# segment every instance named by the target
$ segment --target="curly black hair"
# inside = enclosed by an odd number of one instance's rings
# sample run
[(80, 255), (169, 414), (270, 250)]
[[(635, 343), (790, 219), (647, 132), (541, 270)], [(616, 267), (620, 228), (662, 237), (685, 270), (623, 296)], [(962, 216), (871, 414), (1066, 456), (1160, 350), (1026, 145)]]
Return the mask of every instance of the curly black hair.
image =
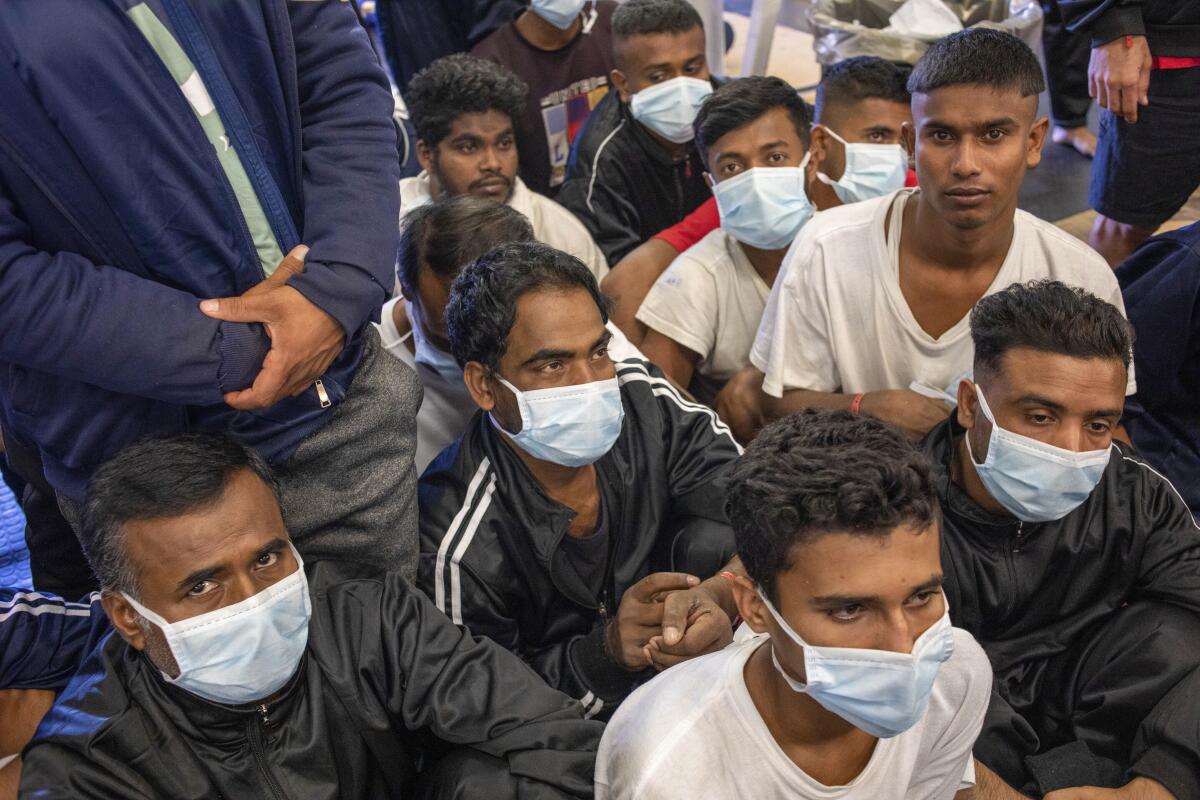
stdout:
[(448, 135), (455, 119), (465, 113), (483, 113), (494, 110), (506, 115), (516, 123), (524, 108), (529, 87), (510, 70), (495, 63), (460, 53), (440, 58), (416, 74), (408, 84), (404, 97), (419, 139), (432, 148)]
[(808, 409), (779, 420), (765, 428), (730, 469), (726, 497), (726, 513), (734, 529), (737, 551), (748, 573), (773, 602), (777, 602), (776, 577), (792, 567), (795, 546), (833, 532), (883, 538), (904, 523), (924, 531), (940, 517), (929, 459), (896, 429), (880, 421), (842, 411)]
[(1000, 370), (1003, 355), (1013, 348), (1024, 348), (1083, 359), (1119, 359), (1127, 369), (1131, 363), (1134, 335), (1133, 328), (1117, 307), (1078, 287), (1071, 287), (1057, 281), (1045, 279), (1010, 285), (1003, 290), (980, 299), (971, 311), (970, 328), (975, 350), (974, 367), (976, 378)]
[(538, 242), (503, 244), (484, 254), (463, 269), (453, 283), (446, 311), (448, 334), (453, 355), (461, 367), (472, 361), (480, 363), (490, 371), (498, 372), (500, 361), (506, 351), (508, 337), (514, 323), (518, 300), (528, 292), (549, 289), (585, 288), (595, 301), (604, 322), (608, 322), (608, 302), (602, 294), (594, 276), (579, 258)]

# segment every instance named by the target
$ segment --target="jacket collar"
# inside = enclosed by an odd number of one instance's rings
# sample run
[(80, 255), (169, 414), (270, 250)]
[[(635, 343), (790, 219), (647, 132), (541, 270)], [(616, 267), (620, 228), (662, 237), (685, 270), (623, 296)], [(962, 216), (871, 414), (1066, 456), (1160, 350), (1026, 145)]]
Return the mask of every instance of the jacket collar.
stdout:
[(677, 162), (652, 135), (648, 132), (644, 126), (633, 117), (630, 106), (617, 96), (615, 99), (619, 106), (621, 119), (626, 129), (630, 131), (631, 138), (652, 162), (664, 169), (675, 169), (690, 164), (692, 170), (704, 171), (704, 167), (700, 160), (693, 142), (688, 143), (686, 158)]
[(966, 531), (983, 531), (992, 541), (998, 536), (1015, 531), (1020, 525), (1019, 521), (1010, 516), (993, 513), (981, 506), (959, 485), (953, 479), (953, 464), (959, 437), (965, 434), (965, 428), (958, 423), (956, 414), (952, 413), (947, 420), (929, 433), (922, 444), (934, 465), (936, 488), (944, 516)]

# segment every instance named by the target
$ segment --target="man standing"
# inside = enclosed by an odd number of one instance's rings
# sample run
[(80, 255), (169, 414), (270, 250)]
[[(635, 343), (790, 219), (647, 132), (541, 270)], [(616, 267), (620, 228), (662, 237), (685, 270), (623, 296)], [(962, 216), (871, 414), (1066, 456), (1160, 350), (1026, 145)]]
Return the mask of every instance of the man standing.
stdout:
[(1057, 0), (1067, 28), (1091, 38), (1092, 53), (1088, 73), (1089, 92), (1103, 109), (1099, 141), (1089, 196), (1090, 205), (1098, 212), (1089, 240), (1114, 268), (1181, 208), (1200, 185), (1200, 140), (1193, 134), (1200, 126), (1200, 3), (1175, 0)]
[[(95, 800), (114, 798), (369, 798), (413, 796), (422, 784), (428, 790), (455, 787), (465, 796), (558, 798), (590, 796), (590, 775), (600, 727), (582, 719), (579, 705), (549, 688), (516, 658), (490, 641), (474, 638), (451, 623), (397, 573), (378, 574), (329, 563), (306, 566), (287, 534), (270, 469), (252, 451), (218, 436), (182, 435), (135, 444), (99, 469), (89, 487), (85, 516), (92, 564), (102, 584), (101, 603), (117, 634), (103, 639), (59, 698), (25, 752), (20, 797)], [(432, 767), (438, 744), (457, 748)]]
[(1089, 797), (1195, 800), (1200, 793), (1200, 565), (1200, 531), (1173, 486), (1113, 435), (1121, 416), (1131, 355), (1131, 329), (1118, 308), (1080, 289), (1049, 281), (1014, 285), (980, 300), (970, 316), (975, 378), (959, 383), (957, 414), (932, 432), (924, 444), (939, 471), (938, 491), (943, 511), (943, 563), (952, 618), (981, 641), (997, 677), (988, 716), (976, 747), (977, 758), (1020, 791), (1054, 800)]
[(528, 218), (539, 241), (580, 258), (599, 279), (609, 270), (606, 261), (585, 226), (572, 214), (549, 197), (531, 191), (518, 174), (517, 122), (521, 119), (528, 89), (508, 68), (463, 53), (439, 59), (412, 79), (407, 98), (419, 139), (417, 150), (423, 173), (400, 181), (401, 214), (432, 200), (468, 194), (489, 201), (509, 205)]
[(1039, 164), (1049, 120), (1037, 117), (1037, 95), (1045, 88), (1040, 65), (1029, 47), (1008, 32), (974, 27), (944, 38), (928, 49), (909, 78), (914, 121), (905, 124), (905, 146), (914, 156), (920, 187), (823, 212), (798, 237), (771, 292), (750, 360), (763, 374), (763, 406), (769, 420), (805, 407), (831, 407), (871, 415), (897, 425), (917, 440), (947, 417), (958, 379), (971, 369), (972, 351), (967, 315), (980, 298), (1015, 282), (1048, 276), (1087, 288), (1119, 305), (1119, 287), (1101, 257), (1058, 228), (1016, 208), (1024, 173)]
[(709, 196), (703, 164), (691, 144), (693, 134), (692, 125), (701, 103), (713, 90), (707, 66), (703, 22), (688, 0), (629, 0), (621, 4), (612, 19), (615, 68), (610, 76), (614, 89), (595, 109), (576, 144), (558, 199), (586, 224), (611, 266), (642, 242), (683, 219)]
[(35, 449), (68, 517), (76, 521), (87, 480), (98, 465), (139, 437), (185, 430), (215, 431), (234, 436), (280, 467), (283, 504), (299, 548), (311, 558), (351, 559), (411, 571), (414, 540), (413, 417), (419, 394), (412, 376), (385, 357), (368, 322), (389, 294), (395, 252), (398, 167), (388, 85), (354, 12), (347, 4), (238, 0), (217, 4), (180, 0), (106, 0), (85, 5), (58, 1), (9, 3), (0, 24), (0, 94), (0, 292), (7, 298), (0, 328), (0, 419), (7, 442)]
[(534, 0), (526, 11), (479, 43), (471, 52), (476, 56), (510, 68), (530, 89), (526, 105), (516, 128), (521, 177), (532, 190), (553, 196), (564, 181), (570, 149), (584, 123), (609, 89), (609, 74), (613, 68), (612, 16), (618, 4), (612, 0)]
[(578, 260), (537, 243), (503, 246), (474, 261), (457, 277), (446, 313), (451, 346), (478, 409), (460, 440), (445, 450), (423, 474), (419, 491), (422, 534), (419, 584), (453, 620), (521, 655), (551, 685), (582, 701), (589, 716), (607, 715), (636, 684), (660, 669), (729, 642), (734, 609), (729, 580), (717, 572), (737, 568), (719, 480), (741, 450), (711, 410), (684, 399), (642, 359), (610, 359), (605, 304), (595, 280)]

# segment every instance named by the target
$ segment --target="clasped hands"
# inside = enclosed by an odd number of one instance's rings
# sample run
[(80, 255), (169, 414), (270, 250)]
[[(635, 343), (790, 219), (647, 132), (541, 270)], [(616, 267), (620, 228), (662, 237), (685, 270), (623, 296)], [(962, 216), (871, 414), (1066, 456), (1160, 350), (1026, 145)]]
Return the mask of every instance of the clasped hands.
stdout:
[(209, 317), (227, 322), (262, 323), (272, 343), (258, 374), (249, 388), (226, 393), (223, 401), (237, 410), (267, 409), (287, 397), (302, 394), (325, 372), (344, 346), (345, 333), (340, 323), (294, 288), (287, 285), (289, 279), (303, 272), (308, 246), (299, 245), (291, 250), (272, 274), (240, 296), (205, 300), (200, 303), (200, 310)]

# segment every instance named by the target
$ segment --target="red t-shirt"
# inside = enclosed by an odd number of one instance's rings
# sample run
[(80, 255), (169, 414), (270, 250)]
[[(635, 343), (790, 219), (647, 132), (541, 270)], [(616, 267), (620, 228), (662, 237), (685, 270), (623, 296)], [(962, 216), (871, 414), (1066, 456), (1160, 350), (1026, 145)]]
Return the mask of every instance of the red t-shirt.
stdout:
[[(683, 252), (720, 225), (719, 214), (715, 198), (709, 198), (694, 211), (678, 223), (653, 237), (665, 242), (678, 252)], [(917, 186), (916, 171), (909, 169), (906, 176), (905, 187), (909, 188)]]

